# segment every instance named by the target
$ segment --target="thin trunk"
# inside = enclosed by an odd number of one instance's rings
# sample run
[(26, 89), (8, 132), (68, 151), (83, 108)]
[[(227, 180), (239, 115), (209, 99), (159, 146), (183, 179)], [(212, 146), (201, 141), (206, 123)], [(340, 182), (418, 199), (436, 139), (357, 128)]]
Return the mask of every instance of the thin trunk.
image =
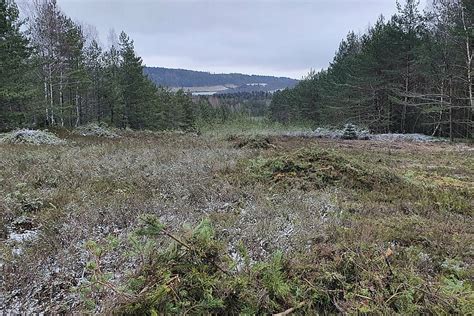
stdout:
[(64, 119), (63, 106), (64, 102), (63, 97), (63, 73), (61, 69), (60, 76), (59, 95), (59, 99), (60, 113), (61, 117), (60, 118), (61, 122), (61, 126), (64, 127)]
[(434, 130), (432, 134), (432, 136), (435, 136), (436, 133), (440, 127), (442, 118), (442, 114), (444, 109), (444, 81), (442, 81), (440, 92), (441, 95), (440, 99), (441, 107), (440, 107), (438, 123), (436, 125)]
[(50, 99), (50, 125), (54, 125), (55, 124), (54, 111), (53, 89), (52, 70), (52, 66), (50, 63), (49, 68), (49, 81)]
[(405, 129), (406, 122), (407, 106), (408, 102), (409, 82), (409, 65), (407, 60), (407, 67), (406, 72), (407, 70), (405, 81), (405, 93), (404, 102), (402, 110), (401, 125), (401, 132), (404, 133), (406, 132), (406, 127)]
[[(468, 122), (472, 122), (472, 114), (474, 110), (473, 82), (472, 81), (472, 67), (473, 53), (470, 44), (471, 39), (469, 33), (470, 33), (466, 22), (465, 12), (464, 11), (465, 9), (463, 5), (461, 5), (461, 14), (463, 26), (466, 36), (466, 55), (467, 77), (469, 104), (468, 114), (467, 116)], [(468, 123), (467, 130), (467, 135), (469, 138), (472, 133), (471, 131), (472, 127), (471, 124)]]
[(49, 120), (49, 116), (48, 99), (48, 79), (46, 75), (44, 78), (44, 90), (45, 106), (46, 122), (50, 121)]
[(452, 97), (452, 79), (450, 79), (450, 94), (449, 99), (450, 97), (449, 110), (449, 133), (450, 141), (453, 142), (453, 116)]
[(76, 113), (76, 121), (75, 126), (78, 127), (81, 123), (81, 110), (80, 105), (78, 92), (78, 88), (76, 87), (75, 97)]
[(100, 124), (101, 121), (102, 111), (100, 102), (99, 91), (99, 85), (96, 80), (96, 92), (95, 90), (96, 96), (97, 114), (97, 119)]

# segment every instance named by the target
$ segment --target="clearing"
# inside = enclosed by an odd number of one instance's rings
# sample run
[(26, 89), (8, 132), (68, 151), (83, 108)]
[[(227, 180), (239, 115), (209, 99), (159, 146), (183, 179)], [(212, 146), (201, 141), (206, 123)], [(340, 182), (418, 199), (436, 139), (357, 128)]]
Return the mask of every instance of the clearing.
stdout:
[[(473, 215), (474, 171), (473, 146), (464, 144), (333, 140), (284, 136), (217, 136), (127, 131), (118, 138), (86, 137), (71, 133), (59, 133), (67, 142), (57, 145), (0, 144), (0, 268), (0, 310), (11, 312), (73, 312), (96, 311), (191, 313), (276, 313), (297, 307), (301, 312), (466, 313), (473, 311), (473, 285), (474, 226)], [(151, 215), (166, 227), (166, 236), (181, 236), (181, 256), (174, 257), (175, 266), (161, 257), (163, 279), (150, 277), (139, 258), (145, 255), (152, 259), (154, 252), (144, 246), (139, 252), (128, 251), (127, 241), (140, 224), (144, 215)], [(190, 244), (207, 252), (191, 255), (186, 252)], [(175, 267), (184, 257), (193, 268)], [(163, 248), (167, 245), (161, 236), (153, 247)], [(194, 235), (189, 237), (190, 228), (200, 224)], [(148, 245), (147, 240), (135, 239), (137, 245)], [(206, 290), (198, 293), (191, 290), (200, 286)]]

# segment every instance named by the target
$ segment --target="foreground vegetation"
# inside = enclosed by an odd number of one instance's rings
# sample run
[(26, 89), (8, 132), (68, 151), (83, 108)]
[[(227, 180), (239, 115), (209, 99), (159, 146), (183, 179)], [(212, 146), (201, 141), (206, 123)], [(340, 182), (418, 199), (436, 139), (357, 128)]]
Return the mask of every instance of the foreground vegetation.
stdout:
[[(346, 312), (468, 314), (474, 309), (473, 274), (473, 171), (472, 146), (441, 143), (416, 143), (333, 140), (277, 136), (275, 131), (264, 136), (235, 134), (218, 137), (210, 132), (199, 136), (191, 134), (122, 131), (114, 138), (87, 136), (60, 130), (55, 133), (67, 142), (53, 145), (0, 144), (1, 270), (0, 309), (6, 311), (47, 312), (192, 313), (277, 313), (281, 312), (326, 313)], [(28, 238), (18, 238), (28, 233)]]

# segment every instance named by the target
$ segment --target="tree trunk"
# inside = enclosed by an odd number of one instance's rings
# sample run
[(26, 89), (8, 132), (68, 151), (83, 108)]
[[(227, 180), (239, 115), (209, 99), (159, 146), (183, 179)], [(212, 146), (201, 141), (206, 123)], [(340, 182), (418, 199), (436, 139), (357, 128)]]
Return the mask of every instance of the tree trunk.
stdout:
[(435, 127), (434, 132), (433, 130), (432, 136), (435, 136), (440, 127), (442, 119), (442, 116), (444, 108), (444, 79), (441, 84), (440, 95), (441, 93), (440, 102), (441, 106), (440, 108), (438, 122)]
[(52, 70), (52, 66), (50, 63), (49, 68), (49, 81), (50, 99), (50, 125), (54, 125), (55, 124), (54, 111), (53, 89)]
[(407, 106), (408, 102), (409, 82), (409, 65), (407, 60), (407, 71), (405, 81), (405, 93), (404, 102), (402, 110), (401, 125), (401, 132), (404, 133), (406, 132), (406, 127), (405, 129), (406, 122)]
[(453, 142), (454, 137), (453, 136), (453, 117), (452, 96), (452, 79), (450, 79), (450, 94), (449, 99), (450, 97), (449, 110), (449, 137), (451, 142)]
[(461, 4), (461, 14), (463, 26), (466, 36), (465, 40), (466, 42), (466, 56), (467, 78), (469, 103), (467, 119), (467, 135), (469, 138), (472, 134), (472, 114), (474, 111), (473, 82), (472, 81), (472, 66), (473, 54), (472, 49), (470, 45), (471, 39), (470, 35), (470, 31), (468, 28), (464, 10), (465, 10), (464, 6), (465, 5)]
[(78, 88), (76, 86), (75, 97), (76, 114), (76, 118), (75, 127), (78, 127), (81, 123), (81, 110), (80, 105), (78, 92)]
[(61, 118), (60, 116), (61, 126), (64, 127), (64, 119), (63, 106), (64, 102), (63, 97), (63, 73), (61, 69), (60, 76), (59, 95), (59, 100), (60, 112)]
[(46, 75), (44, 78), (44, 92), (45, 106), (46, 121), (48, 124), (49, 120), (49, 116), (48, 99), (48, 78)]

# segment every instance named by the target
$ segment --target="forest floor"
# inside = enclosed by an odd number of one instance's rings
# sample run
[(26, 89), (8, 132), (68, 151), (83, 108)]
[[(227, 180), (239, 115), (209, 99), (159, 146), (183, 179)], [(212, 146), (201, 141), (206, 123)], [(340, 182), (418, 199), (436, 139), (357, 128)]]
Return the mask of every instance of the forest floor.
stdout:
[[(255, 311), (272, 313), (296, 306), (306, 312), (317, 310), (331, 312), (468, 313), (474, 310), (473, 278), (474, 272), (474, 146), (464, 144), (330, 140), (293, 137), (229, 134), (225, 136), (170, 133), (127, 132), (119, 138), (85, 137), (62, 132), (59, 136), (68, 142), (58, 145), (0, 144), (0, 312), (78, 312), (90, 308), (78, 289), (92, 274), (85, 265), (92, 259), (85, 243), (89, 241), (101, 242), (110, 236), (121, 240), (138, 227), (141, 215), (153, 214), (174, 233), (180, 231), (184, 225), (196, 226), (205, 218), (211, 222), (219, 241), (225, 242), (227, 254), (236, 259), (238, 245), (245, 245), (252, 262), (265, 261), (280, 249), (292, 269), (282, 269), (281, 273), (306, 285), (291, 287), (279, 299), (276, 291)], [(103, 263), (103, 269), (111, 272), (110, 281), (119, 284), (130, 264), (117, 247)], [(97, 312), (108, 311), (117, 301), (117, 293), (111, 292), (102, 296), (93, 308)], [(312, 302), (308, 293), (317, 291), (320, 302)]]

